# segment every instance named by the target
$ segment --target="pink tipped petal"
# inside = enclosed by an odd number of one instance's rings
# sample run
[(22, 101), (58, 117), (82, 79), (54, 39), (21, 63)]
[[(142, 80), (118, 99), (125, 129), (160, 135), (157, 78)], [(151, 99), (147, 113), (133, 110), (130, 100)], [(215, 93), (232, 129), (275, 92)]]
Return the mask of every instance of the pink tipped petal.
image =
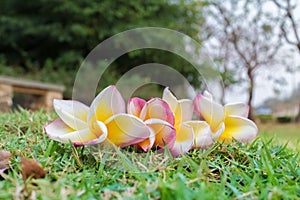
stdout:
[(194, 134), (194, 147), (197, 148), (203, 148), (205, 149), (211, 146), (214, 142), (211, 131), (209, 126), (206, 122), (202, 121), (187, 121), (189, 122), (184, 122), (189, 125), (193, 128)]
[(194, 100), (195, 109), (196, 113), (201, 115), (210, 126), (212, 131), (212, 132), (216, 132), (224, 119), (224, 107), (221, 105), (217, 103), (213, 102), (212, 98), (211, 98), (200, 94), (196, 96)]
[(174, 156), (178, 156), (187, 152), (192, 148), (194, 140), (194, 134), (193, 129), (191, 126), (183, 124), (181, 124), (176, 130), (176, 139), (173, 148), (170, 149), (171, 154)]
[(50, 124), (45, 127), (45, 130), (49, 137), (54, 140), (60, 142), (64, 143), (68, 143), (70, 141), (75, 145), (77, 146), (91, 144), (96, 144), (100, 143), (105, 140), (107, 134), (107, 130), (106, 127), (100, 124), (101, 129), (102, 129), (103, 133), (99, 138), (87, 128), (76, 131), (76, 130), (72, 129), (64, 123), (61, 119), (57, 119)]
[(155, 139), (154, 146), (159, 146), (157, 147), (164, 148), (166, 145), (170, 150), (173, 146), (176, 138), (176, 131), (174, 127), (172, 125), (165, 121), (158, 119), (150, 119), (144, 122), (154, 131), (155, 135)]
[(248, 116), (249, 110), (249, 106), (247, 104), (241, 103), (233, 103), (231, 104), (227, 104), (224, 106), (225, 110), (225, 117), (228, 116), (232, 115), (237, 116), (239, 116), (247, 118)]
[(166, 87), (163, 92), (163, 96), (162, 99), (167, 102), (172, 112), (175, 112), (178, 102), (177, 99), (172, 93), (169, 89), (170, 88)]
[(138, 144), (139, 147), (143, 149), (143, 151), (147, 152), (153, 147), (155, 140), (155, 134), (153, 130), (149, 127), (150, 135), (150, 137), (139, 143)]
[(193, 115), (194, 110), (194, 106), (191, 100), (185, 99), (178, 101), (178, 105), (174, 114), (175, 116), (175, 122), (176, 126), (183, 122), (191, 120)]
[(108, 135), (107, 137), (109, 141), (110, 141), (117, 146), (122, 147), (128, 146), (139, 143), (150, 137), (150, 132), (148, 126), (142, 121), (138, 118), (134, 116), (129, 114), (125, 114), (121, 113), (113, 116), (104, 122), (108, 130)]
[(174, 116), (168, 104), (163, 100), (159, 98), (153, 98), (146, 103), (141, 112), (140, 117), (143, 120), (154, 119), (152, 118), (164, 120), (172, 125), (174, 125)]
[(100, 121), (104, 121), (111, 117), (112, 116), (119, 113), (125, 113), (125, 104), (124, 100), (119, 92), (115, 86), (109, 86), (100, 92), (97, 96), (93, 101), (91, 105), (88, 117), (88, 122), (92, 123), (97, 120)]
[(233, 138), (240, 142), (244, 143), (251, 142), (256, 138), (258, 133), (258, 129), (255, 123), (249, 119), (238, 116), (229, 116), (231, 117), (226, 117), (225, 122), (225, 130), (218, 139), (221, 141), (230, 142)]
[(76, 130), (78, 130), (83, 129), (87, 127), (87, 118), (89, 107), (81, 103), (81, 102), (69, 100), (56, 100), (56, 98), (53, 102), (54, 108), (56, 112), (59, 116), (67, 125)]
[(44, 129), (48, 136), (53, 139), (53, 138), (76, 131), (67, 125), (59, 118), (58, 118), (46, 126), (45, 127)]
[(131, 98), (128, 103), (127, 108), (128, 113), (133, 115), (137, 117), (139, 117), (142, 109), (145, 106), (146, 102), (146, 101), (140, 98), (134, 97), (135, 98)]

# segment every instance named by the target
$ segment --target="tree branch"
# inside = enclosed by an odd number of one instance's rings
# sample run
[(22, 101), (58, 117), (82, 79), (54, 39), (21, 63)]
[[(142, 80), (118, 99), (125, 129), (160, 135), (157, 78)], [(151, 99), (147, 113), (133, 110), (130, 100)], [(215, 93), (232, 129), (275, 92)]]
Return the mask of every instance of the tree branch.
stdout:
[(280, 27), (283, 34), (283, 36), (287, 42), (288, 43), (297, 47), (300, 53), (300, 36), (298, 32), (298, 28), (299, 28), (297, 25), (293, 14), (292, 11), (295, 7), (295, 6), (293, 7), (290, 0), (286, 0), (287, 4), (286, 6), (285, 6), (281, 4), (276, 0), (272, 0), (277, 7), (282, 10), (286, 13), (285, 16), (291, 23), (291, 27), (293, 31), (294, 36), (296, 40), (297, 41), (291, 41), (293, 40), (289, 39), (288, 34), (285, 28), (285, 24), (284, 19), (282, 22)]
[[(235, 49), (238, 54), (242, 59), (248, 68), (249, 67), (251, 66), (250, 62), (242, 52), (239, 47), (238, 42), (238, 37), (234, 28), (231, 24), (230, 20), (229, 19), (225, 14), (225, 12), (223, 8), (219, 5), (218, 4), (214, 5), (216, 6), (220, 13), (225, 23), (224, 32), (229, 39), (232, 43)], [(232, 36), (231, 37), (229, 32), (228, 34), (227, 28), (230, 27), (231, 27), (232, 31), (231, 32)]]
[(287, 0), (288, 7), (287, 8), (287, 16), (290, 20), (291, 21), (294, 34), (297, 41), (297, 44), (300, 44), (300, 40), (298, 32), (296, 23), (293, 15), (291, 9), (292, 11), (292, 8), (290, 4), (290, 0)]
[(273, 0), (273, 1), (277, 7), (281, 9), (285, 9), (285, 7), (276, 0)]
[(292, 45), (298, 46), (297, 45), (297, 43), (292, 41), (288, 38), (288, 35), (285, 29), (284, 25), (284, 21), (283, 21), (280, 27), (281, 30), (283, 34), (283, 36), (287, 42), (288, 43)]

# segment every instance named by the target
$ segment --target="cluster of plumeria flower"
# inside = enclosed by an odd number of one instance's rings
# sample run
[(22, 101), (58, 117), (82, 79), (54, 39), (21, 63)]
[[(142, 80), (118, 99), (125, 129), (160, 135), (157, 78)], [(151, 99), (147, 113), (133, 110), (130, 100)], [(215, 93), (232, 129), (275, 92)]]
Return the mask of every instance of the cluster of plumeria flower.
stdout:
[[(126, 105), (124, 100), (115, 86), (109, 86), (99, 93), (89, 107), (84, 104), (77, 101), (69, 100), (53, 100), (54, 108), (59, 117), (44, 128), (46, 132), (51, 139), (61, 142), (66, 143), (70, 141), (76, 146), (95, 144), (99, 144), (108, 141), (121, 148), (123, 147), (136, 145), (146, 152), (152, 148), (161, 149), (168, 148), (173, 156), (178, 156), (189, 151), (191, 148), (207, 148), (212, 145), (216, 140), (227, 143), (234, 139), (242, 143), (252, 142), (256, 137), (258, 132), (256, 124), (247, 118), (249, 109), (248, 105), (241, 103), (234, 103), (223, 106), (213, 101), (212, 95), (207, 92), (197, 95), (194, 100), (186, 99), (178, 100), (171, 92), (169, 88), (165, 88), (162, 98), (153, 98), (148, 101), (135, 97), (129, 100), (126, 113)], [(193, 120), (193, 114), (194, 112), (204, 120)]]

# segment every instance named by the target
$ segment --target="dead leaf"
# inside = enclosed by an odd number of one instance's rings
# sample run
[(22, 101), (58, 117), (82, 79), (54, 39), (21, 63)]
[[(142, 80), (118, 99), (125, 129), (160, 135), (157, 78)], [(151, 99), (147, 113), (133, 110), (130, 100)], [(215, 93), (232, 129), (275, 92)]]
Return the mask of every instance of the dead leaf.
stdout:
[(30, 177), (37, 179), (40, 178), (44, 178), (46, 174), (46, 173), (42, 167), (38, 164), (36, 160), (32, 159), (24, 158), (26, 157), (21, 157), (21, 161), (22, 175), (24, 182)]
[(5, 170), (9, 169), (9, 160), (12, 155), (9, 151), (4, 150), (0, 150), (0, 173), (4, 173)]

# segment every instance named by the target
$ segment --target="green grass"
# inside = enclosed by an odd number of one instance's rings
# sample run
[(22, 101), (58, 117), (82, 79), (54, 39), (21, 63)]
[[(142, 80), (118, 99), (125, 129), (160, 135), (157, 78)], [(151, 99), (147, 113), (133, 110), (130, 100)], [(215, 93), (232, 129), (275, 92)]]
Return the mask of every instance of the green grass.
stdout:
[[(260, 137), (250, 145), (242, 146), (237, 143), (229, 145), (216, 144), (207, 150), (193, 150), (181, 157), (175, 158), (169, 158), (168, 153), (162, 154), (152, 151), (145, 153), (140, 153), (131, 148), (121, 150), (96, 147), (75, 148), (69, 144), (60, 144), (49, 139), (43, 132), (43, 126), (54, 118), (55, 114), (46, 114), (41, 111), (37, 112), (22, 111), (17, 113), (5, 114), (0, 114), (0, 149), (10, 150), (14, 155), (11, 161), (11, 169), (0, 183), (0, 199), (22, 199), (26, 198), (47, 199), (174, 199), (300, 199), (300, 163), (299, 148), (291, 148), (286, 145), (278, 144), (264, 137)], [(27, 190), (25, 190), (21, 175), (20, 162), (20, 155), (38, 160), (47, 172), (46, 179), (32, 180), (27, 182)], [(267, 128), (263, 134), (270, 134)]]
[(300, 144), (300, 123), (286, 123), (280, 124), (272, 123), (269, 123), (265, 124), (261, 124), (259, 125), (260, 133), (261, 137), (266, 138), (273, 138), (274, 141), (281, 144), (288, 143), (288, 146), (297, 150), (299, 150)]

